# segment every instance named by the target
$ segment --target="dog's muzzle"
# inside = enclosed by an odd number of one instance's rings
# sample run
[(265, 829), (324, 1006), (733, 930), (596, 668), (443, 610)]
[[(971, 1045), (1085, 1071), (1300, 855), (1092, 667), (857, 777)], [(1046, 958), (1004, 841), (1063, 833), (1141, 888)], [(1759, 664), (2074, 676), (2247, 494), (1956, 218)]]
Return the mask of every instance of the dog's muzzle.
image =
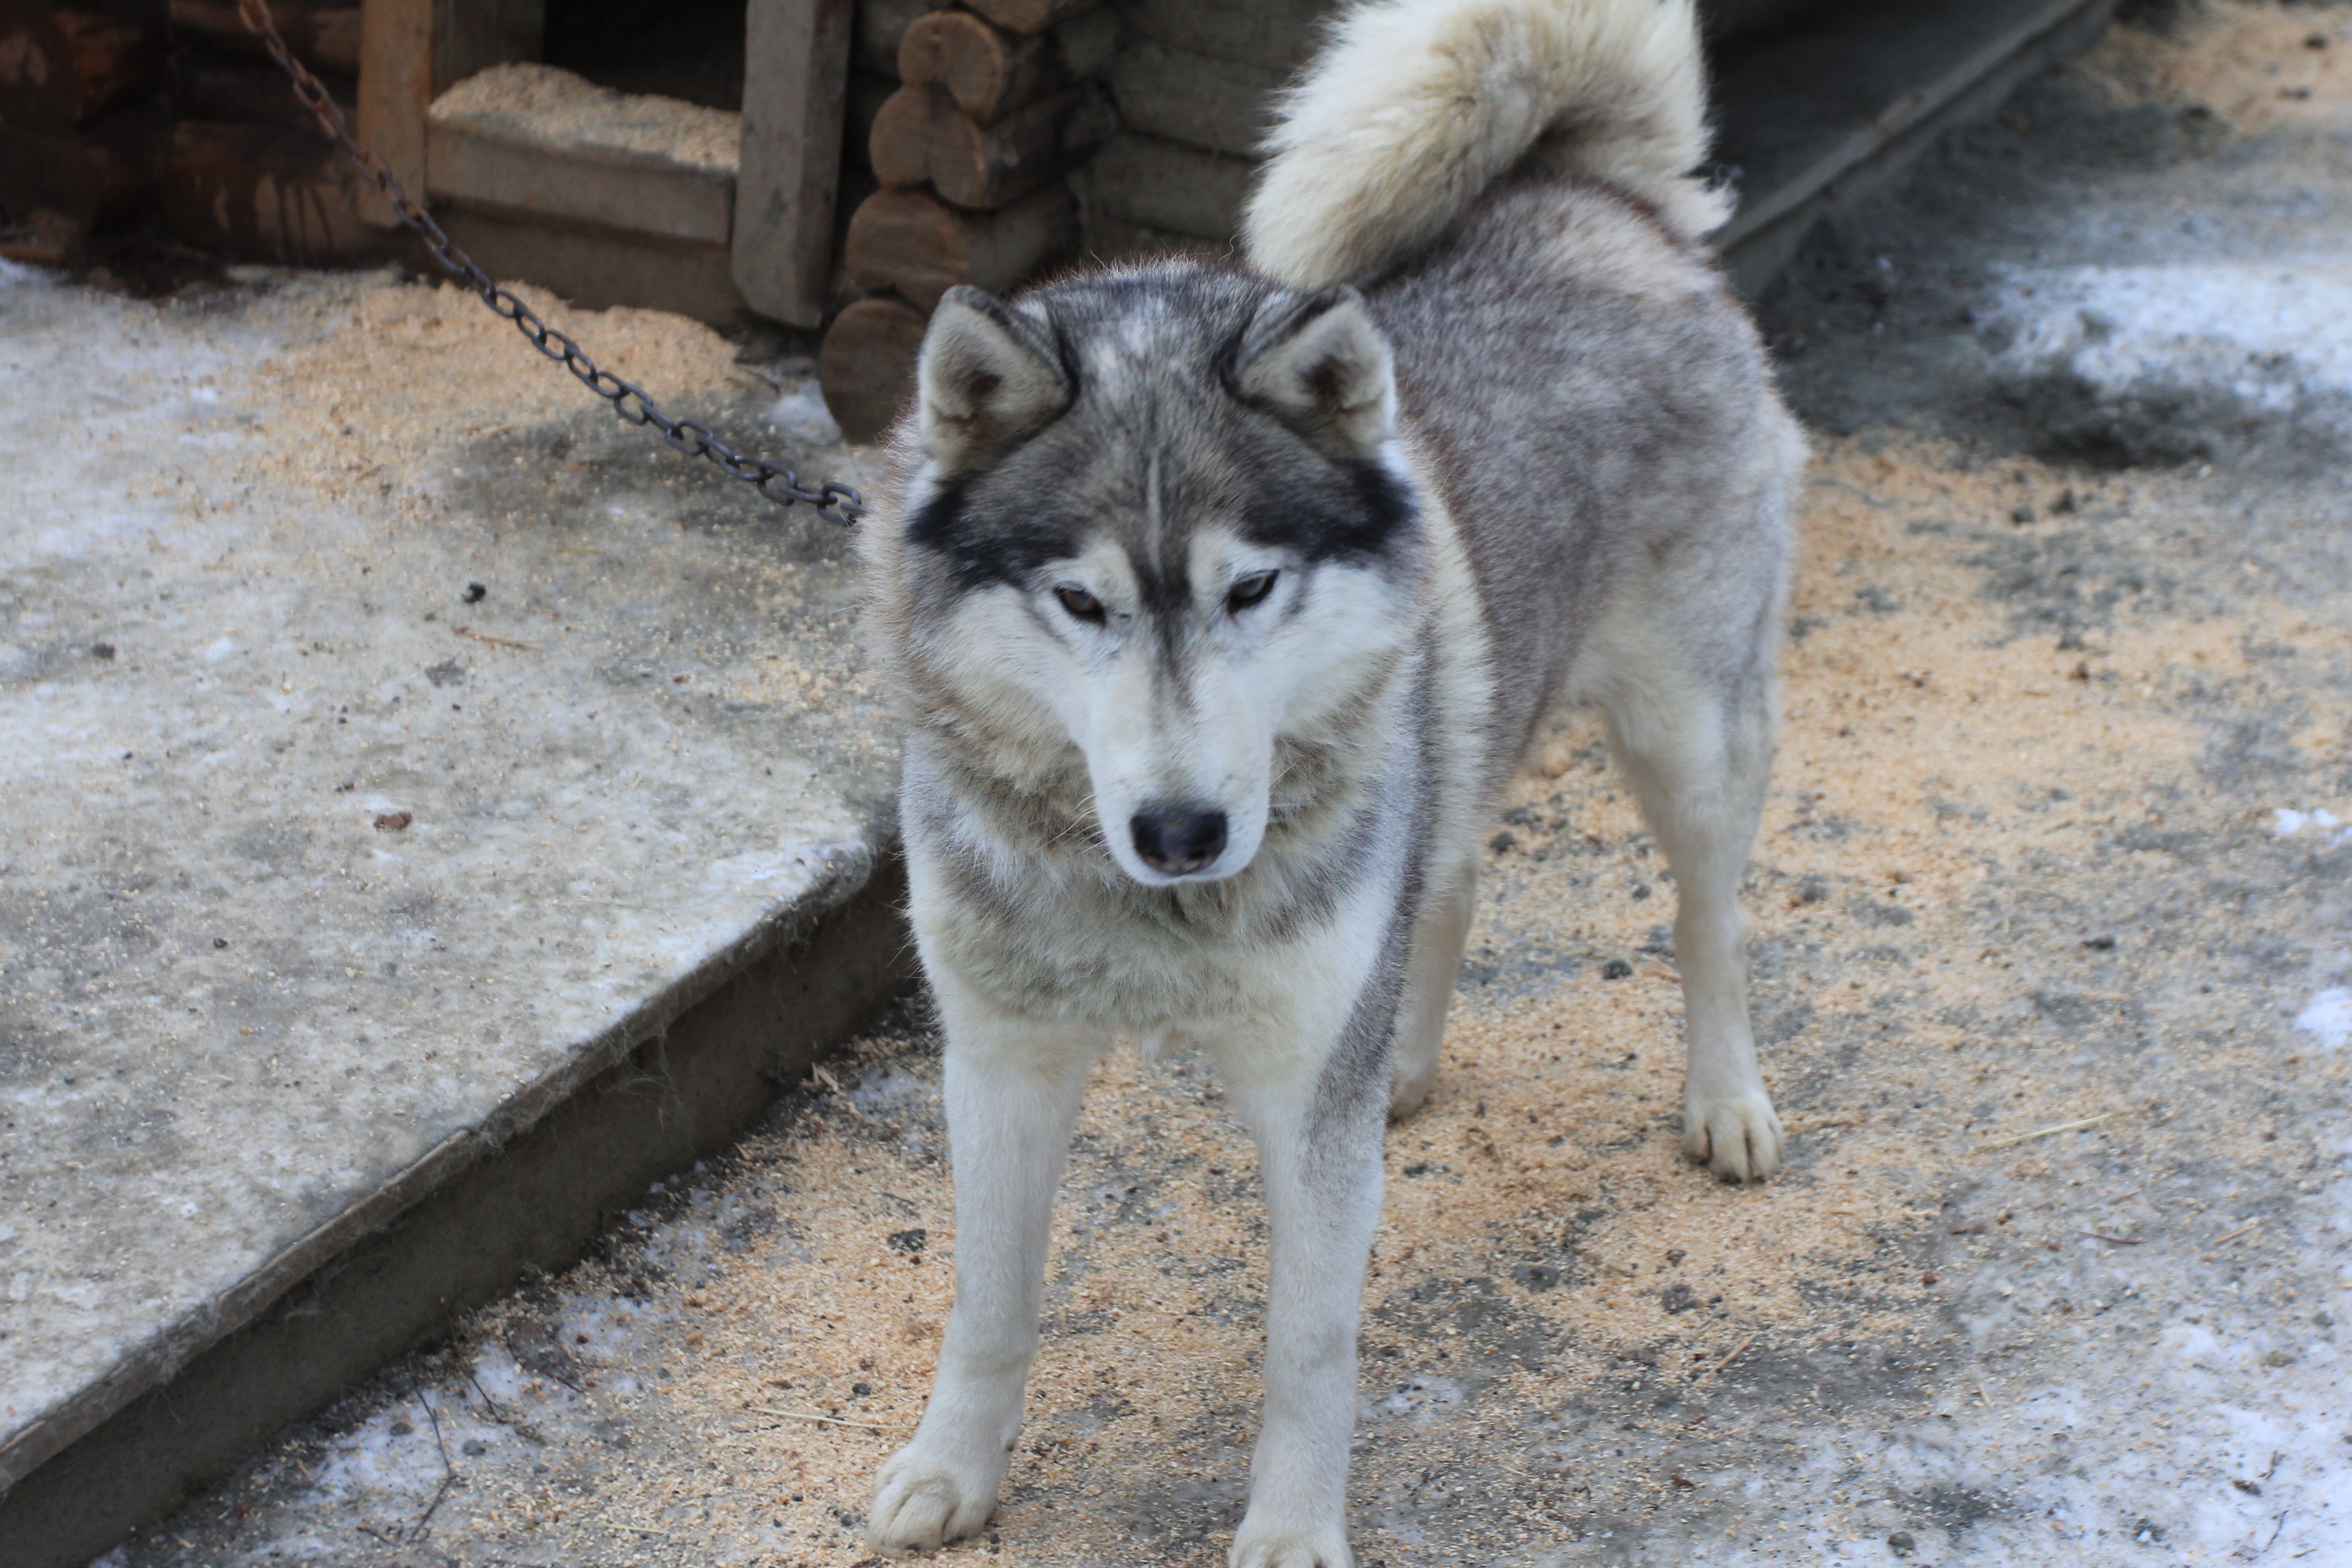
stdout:
[(1133, 816), (1130, 824), (1132, 840), (1139, 858), (1154, 870), (1172, 876), (1189, 875), (1211, 866), (1224, 850), (1228, 837), (1228, 818), (1223, 811), (1179, 808), (1171, 809), (1148, 809)]

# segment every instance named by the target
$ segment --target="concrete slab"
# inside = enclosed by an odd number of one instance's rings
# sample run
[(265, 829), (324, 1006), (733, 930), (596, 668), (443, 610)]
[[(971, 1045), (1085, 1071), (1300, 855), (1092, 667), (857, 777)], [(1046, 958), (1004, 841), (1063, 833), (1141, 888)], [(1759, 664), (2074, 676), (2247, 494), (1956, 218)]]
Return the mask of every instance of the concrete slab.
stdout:
[[(765, 503), (619, 423), (466, 295), (377, 278), (244, 274), (237, 286), (140, 303), (0, 264), (0, 1492), (462, 1172), (481, 1163), (747, 968), (849, 905), (888, 857), (893, 759), (856, 668), (841, 529)], [(777, 398), (718, 335), (677, 319), (619, 311), (577, 326), (597, 353), (729, 434), (765, 452), (792, 446), (766, 419)]]

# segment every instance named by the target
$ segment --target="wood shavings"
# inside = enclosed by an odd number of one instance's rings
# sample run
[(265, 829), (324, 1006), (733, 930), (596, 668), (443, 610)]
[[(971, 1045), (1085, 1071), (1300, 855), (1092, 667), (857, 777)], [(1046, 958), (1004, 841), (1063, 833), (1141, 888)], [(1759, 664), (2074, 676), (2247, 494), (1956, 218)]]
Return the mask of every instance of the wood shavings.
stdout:
[(2121, 1112), (2110, 1111), (2056, 1124), (2014, 1135), (1988, 1141), (1979, 1145), (1972, 1152), (1982, 1153), (2009, 1148), (2061, 1133), (2098, 1125), (2114, 1119)]

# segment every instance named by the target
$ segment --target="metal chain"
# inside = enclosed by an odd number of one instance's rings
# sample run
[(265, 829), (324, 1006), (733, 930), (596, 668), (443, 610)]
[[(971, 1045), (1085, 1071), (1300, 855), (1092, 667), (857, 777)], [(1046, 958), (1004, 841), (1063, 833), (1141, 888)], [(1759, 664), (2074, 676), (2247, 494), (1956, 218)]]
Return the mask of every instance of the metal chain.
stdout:
[(509, 321), (547, 358), (556, 361), (628, 423), (654, 427), (677, 452), (709, 460), (780, 506), (805, 503), (847, 525), (865, 515), (862, 495), (856, 488), (832, 480), (803, 486), (793, 469), (768, 459), (738, 454), (703, 424), (671, 417), (636, 384), (600, 368), (572, 338), (549, 326), (521, 300), (489, 277), (407, 192), (383, 158), (358, 143), (328, 90), (293, 54), (274, 24), (265, 0), (237, 0), (240, 17), (292, 79), (296, 95), (389, 203), (402, 222), (425, 242), (443, 267), (478, 296), (494, 313)]

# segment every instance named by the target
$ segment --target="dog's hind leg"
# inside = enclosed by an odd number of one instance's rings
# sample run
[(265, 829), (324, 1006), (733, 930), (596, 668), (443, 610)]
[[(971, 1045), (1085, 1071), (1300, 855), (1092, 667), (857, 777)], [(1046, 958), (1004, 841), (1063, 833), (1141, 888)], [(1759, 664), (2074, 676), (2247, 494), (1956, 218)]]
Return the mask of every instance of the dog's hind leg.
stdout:
[(1445, 1017), (1455, 987), (1475, 911), (1478, 861), (1474, 854), (1446, 874), (1444, 868), (1435, 868), (1427, 902), (1417, 923), (1403, 994), (1398, 1014), (1389, 1117), (1398, 1121), (1413, 1113), (1425, 1101), (1438, 1071)]
[(993, 1506), (1019, 1428), (1026, 1379), (1034, 1355), (1053, 1201), (1087, 1072), (1108, 1041), (1093, 1033), (1004, 1015), (934, 965), (931, 973), (946, 1027), (944, 1089), (956, 1197), (956, 1295), (942, 1344), (931, 1398), (917, 1434), (877, 1475), (867, 1526), (867, 1543), (877, 1552), (927, 1549), (981, 1530)]
[(1684, 988), (1688, 1062), (1685, 1086), (1684, 1149), (1727, 1180), (1758, 1180), (1775, 1174), (1780, 1166), (1782, 1132), (1758, 1067), (1747, 999), (1744, 922), (1737, 902), (1739, 885), (1760, 816), (1772, 749), (1774, 716), (1768, 651), (1759, 651), (1747, 672), (1731, 681), (1706, 678), (1658, 649), (1656, 658), (1619, 662), (1620, 672), (1640, 671), (1601, 700), (1617, 754), (1675, 878), (1679, 896), (1674, 939)]

